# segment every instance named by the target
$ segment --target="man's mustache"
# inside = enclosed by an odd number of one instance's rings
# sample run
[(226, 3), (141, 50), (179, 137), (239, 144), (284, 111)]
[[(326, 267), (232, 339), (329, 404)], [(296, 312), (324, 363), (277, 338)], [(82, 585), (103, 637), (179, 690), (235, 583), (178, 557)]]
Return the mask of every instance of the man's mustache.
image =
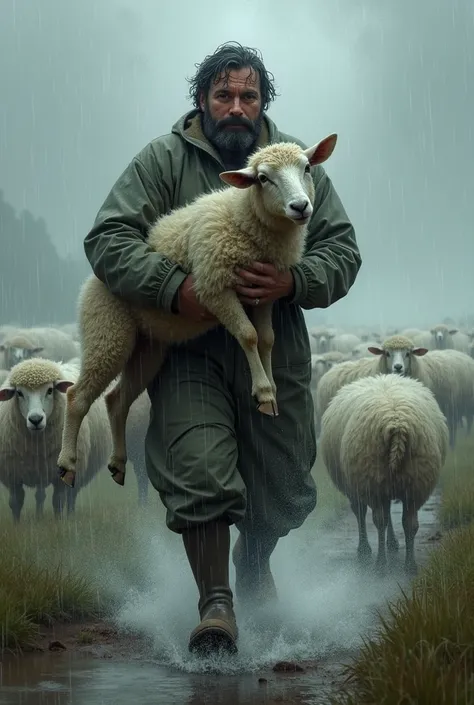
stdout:
[(216, 126), (219, 129), (225, 128), (227, 126), (237, 126), (235, 127), (241, 126), (251, 131), (254, 129), (251, 121), (240, 118), (232, 117), (230, 118), (226, 118), (219, 121)]

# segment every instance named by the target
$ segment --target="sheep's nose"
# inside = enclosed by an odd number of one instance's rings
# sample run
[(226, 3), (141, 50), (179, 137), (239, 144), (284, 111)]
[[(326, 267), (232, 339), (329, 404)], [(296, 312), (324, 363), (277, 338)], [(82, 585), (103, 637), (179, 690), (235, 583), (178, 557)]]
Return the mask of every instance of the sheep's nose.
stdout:
[(43, 416), (37, 413), (34, 413), (29, 415), (28, 419), (32, 425), (36, 426), (36, 427), (42, 422), (43, 418)]
[(304, 212), (308, 205), (308, 200), (306, 199), (307, 200), (294, 201), (289, 204), (291, 209), (292, 209), (299, 213), (304, 213)]
[(393, 367), (395, 372), (401, 372), (403, 369), (403, 365), (399, 363), (396, 364), (395, 363)]

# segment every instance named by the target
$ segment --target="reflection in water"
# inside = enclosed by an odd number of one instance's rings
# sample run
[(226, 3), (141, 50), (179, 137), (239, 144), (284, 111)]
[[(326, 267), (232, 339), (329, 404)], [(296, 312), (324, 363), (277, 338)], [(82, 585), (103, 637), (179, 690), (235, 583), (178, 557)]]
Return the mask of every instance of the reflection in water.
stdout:
[(250, 705), (270, 704), (288, 697), (290, 703), (310, 705), (327, 702), (321, 690), (320, 676), (316, 674), (278, 677), (274, 678), (268, 673), (268, 683), (260, 683), (256, 674), (230, 676), (187, 674), (177, 671), (172, 671), (149, 661), (123, 662), (54, 653), (54, 654), (27, 656), (22, 660), (8, 660), (3, 669), (0, 690), (0, 705), (134, 705)]

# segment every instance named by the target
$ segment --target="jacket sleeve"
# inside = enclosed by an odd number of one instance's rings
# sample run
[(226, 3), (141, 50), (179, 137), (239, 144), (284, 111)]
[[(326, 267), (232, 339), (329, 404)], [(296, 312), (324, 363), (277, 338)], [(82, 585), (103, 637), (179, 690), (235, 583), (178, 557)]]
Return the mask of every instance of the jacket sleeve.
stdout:
[(345, 296), (355, 281), (362, 262), (354, 230), (337, 193), (324, 169), (320, 167), (322, 174), (315, 185), (316, 189), (315, 207), (309, 228), (306, 252), (300, 263), (290, 268), (294, 278), (294, 289), (289, 301), (300, 306), (304, 309), (326, 308)]
[[(168, 187), (155, 158), (152, 169), (146, 167), (142, 155), (146, 156), (144, 151), (133, 159), (115, 183), (97, 215), (92, 228), (84, 240), (85, 253), (94, 273), (109, 289), (112, 293), (141, 306), (161, 308), (171, 313), (174, 296), (187, 275), (180, 267), (155, 251), (147, 243), (147, 233), (151, 225), (159, 215), (163, 215), (168, 211), (171, 200)], [(158, 174), (153, 179), (149, 171)]]

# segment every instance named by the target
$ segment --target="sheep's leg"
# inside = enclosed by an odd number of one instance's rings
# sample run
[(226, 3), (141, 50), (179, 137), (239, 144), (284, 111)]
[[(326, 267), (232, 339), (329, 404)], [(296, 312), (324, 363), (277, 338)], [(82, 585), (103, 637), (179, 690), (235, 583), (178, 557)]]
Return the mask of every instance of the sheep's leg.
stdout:
[(66, 391), (67, 399), (61, 450), (58, 460), (59, 472), (61, 478), (66, 485), (74, 487), (77, 453), (77, 441), (82, 422), (92, 404), (105, 390), (110, 383), (119, 375), (133, 351), (137, 332), (136, 325), (124, 303), (94, 283), (90, 288), (91, 292), (87, 291), (81, 303), (81, 331), (82, 349), (81, 370), (78, 380)]
[(414, 556), (414, 542), (419, 526), (417, 509), (414, 503), (404, 499), (403, 506), (402, 523), (405, 536), (406, 549), (405, 570), (407, 573), (412, 575), (417, 573), (417, 567)]
[(387, 550), (391, 553), (396, 553), (399, 549), (399, 543), (396, 537), (393, 526), (391, 513), (390, 511), (388, 520), (387, 531)]
[(37, 520), (42, 517), (44, 512), (44, 506), (46, 495), (46, 489), (42, 486), (38, 486), (35, 493), (36, 515)]
[(112, 452), (108, 466), (114, 480), (119, 485), (124, 485), (127, 459), (126, 442), (126, 424), (130, 407), (156, 375), (160, 369), (164, 360), (167, 349), (165, 345), (141, 335), (137, 340), (133, 353), (125, 365), (119, 381), (111, 391), (105, 397), (112, 433)]
[(368, 540), (366, 520), (367, 508), (367, 504), (357, 499), (350, 499), (350, 506), (357, 519), (359, 535), (359, 542), (357, 551), (359, 559), (363, 562), (366, 562), (372, 552), (370, 544)]
[(55, 518), (58, 519), (62, 517), (66, 495), (66, 489), (60, 481), (55, 481), (53, 485), (52, 505)]
[(467, 413), (465, 417), (466, 421), (466, 435), (470, 435), (472, 430), (473, 420), (473, 415), (469, 413), (468, 415)]
[(142, 462), (138, 460), (134, 462), (134, 468), (136, 477), (138, 492), (138, 506), (142, 508), (146, 506), (148, 498), (149, 480), (146, 470), (142, 465), (138, 466), (137, 470), (137, 463)]
[(67, 515), (68, 517), (73, 515), (75, 511), (75, 507), (78, 494), (79, 493), (73, 492), (66, 492), (66, 499)]
[(263, 367), (258, 350), (258, 338), (257, 333), (246, 313), (234, 290), (226, 289), (220, 295), (215, 297), (211, 302), (206, 302), (207, 307), (236, 339), (246, 355), (250, 370), (252, 382), (252, 396), (256, 397), (258, 404), (257, 409), (267, 415), (276, 416), (276, 402), (271, 383), (268, 378)]
[[(263, 368), (271, 385), (274, 396), (276, 397), (276, 385), (274, 381), (272, 370), (272, 353), (274, 342), (274, 332), (272, 322), (272, 317), (273, 303), (254, 308), (252, 318), (257, 334), (258, 341), (257, 345)], [(275, 404), (275, 409), (269, 409), (269, 411), (278, 414), (277, 404)]]
[(381, 573), (383, 573), (386, 567), (387, 562), (386, 551), (386, 530), (389, 522), (390, 512), (390, 500), (384, 499), (379, 499), (372, 509), (372, 515), (374, 524), (378, 532), (378, 553), (376, 561), (376, 569)]
[(9, 487), (10, 492), (9, 503), (10, 509), (11, 509), (14, 522), (19, 522), (21, 513), (24, 503), (25, 495), (25, 491), (22, 483), (17, 483)]

